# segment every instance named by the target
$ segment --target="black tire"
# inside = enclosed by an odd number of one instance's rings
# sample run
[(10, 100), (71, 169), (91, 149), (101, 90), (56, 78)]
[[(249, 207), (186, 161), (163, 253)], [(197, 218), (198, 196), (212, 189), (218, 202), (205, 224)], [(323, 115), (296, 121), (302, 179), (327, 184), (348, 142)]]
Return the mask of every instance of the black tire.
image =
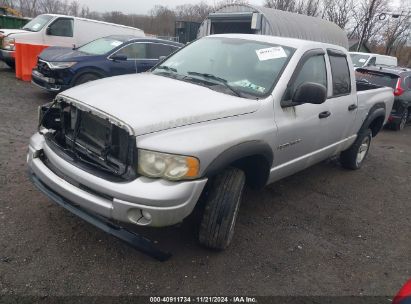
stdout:
[(242, 170), (235, 168), (228, 168), (213, 179), (209, 188), (205, 202), (205, 205), (199, 231), (199, 242), (206, 247), (219, 250), (222, 250), (228, 247), (232, 239), (234, 232), (235, 224), (245, 184), (245, 175)]
[(15, 69), (15, 63), (13, 62), (5, 62), (6, 65), (13, 70)]
[(96, 74), (91, 73), (87, 73), (78, 77), (74, 82), (74, 86), (80, 85), (91, 81), (97, 80), (102, 78), (101, 76)]
[(401, 120), (393, 125), (393, 129), (397, 131), (400, 131), (404, 129), (408, 121), (409, 117), (409, 112), (408, 108), (405, 108), (402, 115)]
[[(356, 140), (351, 147), (341, 153), (340, 157), (340, 161), (343, 167), (348, 169), (355, 170), (360, 169), (369, 151), (370, 146), (372, 138), (372, 131), (369, 129), (365, 129), (367, 130), (360, 131)], [(361, 159), (359, 159), (359, 154), (363, 152), (365, 153), (361, 155)], [(367, 145), (365, 148), (365, 144)], [(366, 150), (363, 149), (366, 148)]]

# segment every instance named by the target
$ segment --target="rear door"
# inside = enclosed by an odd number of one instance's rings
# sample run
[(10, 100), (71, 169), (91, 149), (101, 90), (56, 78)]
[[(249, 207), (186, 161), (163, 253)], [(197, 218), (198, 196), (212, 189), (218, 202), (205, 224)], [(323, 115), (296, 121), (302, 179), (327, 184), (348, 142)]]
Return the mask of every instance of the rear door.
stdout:
[(353, 85), (354, 81), (352, 80), (353, 74), (350, 69), (347, 58), (347, 54), (338, 50), (327, 49), (327, 53), (331, 74), (331, 95), (326, 102), (327, 105), (331, 114), (328, 121), (329, 125), (326, 132), (323, 135), (324, 143), (328, 146), (343, 140), (354, 134), (354, 124), (358, 107), (356, 94)]

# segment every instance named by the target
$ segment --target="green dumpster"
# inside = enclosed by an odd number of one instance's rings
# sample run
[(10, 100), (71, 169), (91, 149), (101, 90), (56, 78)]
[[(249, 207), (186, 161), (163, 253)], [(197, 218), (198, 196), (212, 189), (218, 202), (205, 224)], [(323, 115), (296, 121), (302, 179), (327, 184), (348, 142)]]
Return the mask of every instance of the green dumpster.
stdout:
[(25, 24), (29, 22), (30, 20), (29, 18), (25, 18), (17, 17), (12, 16), (0, 15), (0, 29), (18, 29), (22, 28)]

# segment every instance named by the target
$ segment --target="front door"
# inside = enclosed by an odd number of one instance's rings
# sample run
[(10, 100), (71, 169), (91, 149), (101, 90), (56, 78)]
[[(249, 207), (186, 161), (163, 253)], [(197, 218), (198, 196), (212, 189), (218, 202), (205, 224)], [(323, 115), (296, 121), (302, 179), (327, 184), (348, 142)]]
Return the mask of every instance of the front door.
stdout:
[[(284, 107), (284, 103), (275, 102), (274, 107), (275, 122), (279, 132), (275, 135), (276, 141), (274, 155), (274, 167), (271, 171), (270, 181), (274, 181), (303, 169), (316, 162), (319, 156), (318, 152), (323, 146), (323, 136), (326, 130), (330, 116), (330, 108), (327, 102), (320, 104), (302, 104), (292, 107)], [(327, 70), (325, 56), (325, 51), (320, 49), (307, 52), (302, 58), (294, 74), (291, 78), (288, 88), (283, 98), (283, 101), (289, 101), (298, 87), (305, 82), (312, 82), (320, 84), (328, 88)]]
[(48, 46), (52, 46), (73, 47), (74, 45), (75, 23), (73, 18), (59, 17), (52, 22), (45, 30), (44, 35), (44, 44)]

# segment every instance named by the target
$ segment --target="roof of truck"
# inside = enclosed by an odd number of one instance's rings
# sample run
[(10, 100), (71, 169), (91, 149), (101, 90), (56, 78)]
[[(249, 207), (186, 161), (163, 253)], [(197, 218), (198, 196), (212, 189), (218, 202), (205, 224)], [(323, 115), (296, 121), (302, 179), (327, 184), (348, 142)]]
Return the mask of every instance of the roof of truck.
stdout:
[(46, 13), (48, 14), (40, 14), (42, 15), (46, 15), (56, 17), (60, 17), (71, 18), (85, 21), (97, 23), (109, 25), (114, 25), (120, 27), (126, 28), (133, 29), (140, 31), (144, 33), (144, 31), (138, 28), (127, 26), (119, 24), (111, 23), (108, 22), (91, 19), (66, 15), (58, 14), (50, 14)]
[(333, 44), (302, 39), (273, 36), (266, 35), (244, 34), (218, 34), (216, 35), (212, 35), (207, 37), (217, 37), (234, 38), (248, 40), (256, 41), (275, 44), (279, 44), (285, 46), (291, 47), (296, 49), (303, 48), (313, 48), (317, 47), (334, 49), (343, 51), (344, 53), (348, 50), (341, 46)]

